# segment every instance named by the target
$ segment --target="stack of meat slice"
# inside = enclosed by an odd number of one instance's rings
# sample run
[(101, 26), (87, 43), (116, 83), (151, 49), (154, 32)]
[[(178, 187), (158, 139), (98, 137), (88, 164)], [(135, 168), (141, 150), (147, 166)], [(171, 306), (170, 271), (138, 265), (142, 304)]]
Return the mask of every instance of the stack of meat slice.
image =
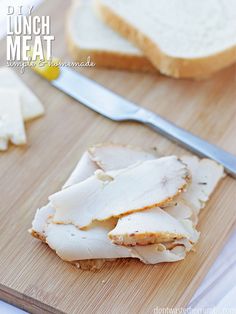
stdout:
[(223, 167), (208, 159), (199, 159), (194, 156), (184, 156), (179, 158), (174, 156), (159, 157), (152, 153), (148, 153), (136, 148), (128, 146), (109, 144), (101, 144), (89, 148), (83, 155), (62, 190), (50, 196), (48, 205), (37, 210), (30, 232), (33, 236), (48, 244), (63, 260), (71, 262), (84, 269), (99, 269), (105, 261), (120, 258), (136, 258), (147, 264), (154, 264), (162, 262), (172, 262), (182, 260), (198, 241), (199, 233), (196, 229), (199, 212), (205, 205), (217, 184), (224, 175)]

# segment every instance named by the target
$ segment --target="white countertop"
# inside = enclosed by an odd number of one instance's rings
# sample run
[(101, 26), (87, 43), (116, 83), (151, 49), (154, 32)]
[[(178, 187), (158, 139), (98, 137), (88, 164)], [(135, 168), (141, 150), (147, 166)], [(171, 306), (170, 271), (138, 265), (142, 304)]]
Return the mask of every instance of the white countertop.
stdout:
[(190, 302), (190, 306), (196, 308), (211, 307), (230, 308), (234, 308), (236, 314), (236, 230), (228, 241), (221, 253), (213, 265), (199, 288)]

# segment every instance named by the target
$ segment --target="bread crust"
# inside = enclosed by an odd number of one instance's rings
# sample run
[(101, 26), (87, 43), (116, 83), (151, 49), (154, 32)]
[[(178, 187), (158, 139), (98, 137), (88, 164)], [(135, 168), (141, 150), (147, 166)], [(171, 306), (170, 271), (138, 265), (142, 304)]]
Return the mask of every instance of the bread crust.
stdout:
[(231, 65), (236, 62), (236, 46), (234, 46), (218, 53), (206, 57), (186, 59), (169, 56), (162, 52), (158, 46), (146, 35), (137, 30), (136, 28), (114, 12), (108, 7), (98, 0), (95, 0), (95, 6), (98, 13), (105, 23), (132, 42), (143, 51), (143, 52), (156, 68), (163, 74), (177, 78), (188, 78), (201, 79), (209, 77), (212, 74)]
[(145, 56), (141, 55), (127, 54), (118, 52), (98, 50), (94, 49), (95, 50), (85, 49), (79, 46), (74, 42), (73, 37), (69, 29), (69, 22), (73, 13), (76, 3), (70, 7), (67, 15), (66, 22), (66, 40), (68, 45), (68, 49), (73, 59), (78, 62), (86, 61), (89, 56), (91, 58), (91, 62), (95, 63), (99, 67), (104, 67), (112, 69), (128, 70), (132, 71), (155, 72), (157, 71), (155, 67), (152, 64)]

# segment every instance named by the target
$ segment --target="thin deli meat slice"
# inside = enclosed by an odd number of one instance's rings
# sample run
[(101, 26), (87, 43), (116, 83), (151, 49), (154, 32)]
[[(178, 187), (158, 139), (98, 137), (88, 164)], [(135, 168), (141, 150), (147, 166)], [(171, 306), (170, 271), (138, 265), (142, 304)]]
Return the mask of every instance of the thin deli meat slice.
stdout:
[(187, 167), (175, 156), (169, 156), (140, 163), (121, 170), (106, 172), (98, 172), (83, 182), (79, 183), (50, 196), (49, 199), (53, 207), (56, 211), (53, 220), (56, 223), (73, 224), (81, 228), (87, 227), (95, 220), (101, 221), (106, 220), (112, 217), (117, 217), (134, 212), (145, 210), (152, 207), (164, 205), (169, 202), (182, 193), (187, 186), (190, 180), (190, 176)]
[[(83, 269), (100, 269), (105, 262), (120, 258), (136, 258), (147, 264), (154, 264), (164, 262), (175, 262), (185, 258), (186, 252), (190, 251), (198, 239), (199, 233), (194, 229), (192, 220), (196, 226), (199, 210), (203, 208), (217, 184), (224, 175), (223, 167), (211, 160), (188, 156), (181, 157), (182, 164), (176, 157), (170, 164), (176, 164), (177, 160), (184, 168), (188, 168), (192, 176), (192, 181), (189, 185), (189, 172), (183, 180), (186, 184), (179, 190), (187, 189), (183, 192), (163, 203), (161, 208), (154, 207), (137, 212), (133, 211), (120, 214), (115, 218), (108, 218), (101, 222), (97, 221), (92, 223), (84, 230), (79, 229), (74, 223), (62, 222), (58, 224), (54, 223), (55, 216), (60, 211), (51, 203), (37, 210), (30, 232), (33, 236), (48, 244), (63, 260), (68, 261)], [(74, 186), (79, 186), (94, 177), (101, 181), (103, 190), (116, 179), (126, 175), (129, 170), (146, 163), (158, 161), (153, 155), (128, 146), (109, 144), (95, 145), (83, 155), (64, 187), (68, 191)], [(146, 176), (152, 171), (147, 172), (143, 171), (142, 179), (131, 180), (127, 186), (121, 186), (122, 191), (118, 190), (123, 198), (133, 192), (134, 185), (142, 187), (141, 183), (146, 185)], [(167, 177), (161, 183), (168, 182), (167, 189), (169, 195), (171, 184), (171, 171), (167, 170)], [(140, 230), (136, 228), (142, 216), (146, 217), (143, 221)], [(163, 163), (163, 159), (174, 158), (172, 156), (158, 159)], [(92, 212), (90, 217), (94, 217), (94, 212), (91, 205)], [(154, 219), (158, 219), (158, 223), (154, 225)], [(132, 149), (134, 154), (129, 160)], [(79, 205), (76, 210), (81, 214)], [(158, 176), (162, 175), (162, 171), (158, 171)], [(120, 168), (128, 168), (114, 171)], [(126, 221), (131, 217), (132, 221)], [(132, 232), (136, 235), (131, 237)], [(131, 199), (127, 198), (131, 204)], [(160, 185), (157, 190), (160, 191)]]
[(65, 183), (63, 187), (64, 188), (66, 188), (70, 186), (78, 183), (83, 181), (89, 177), (93, 175), (96, 170), (99, 169), (96, 163), (92, 161), (87, 151), (82, 155), (82, 156), (75, 168)]
[[(108, 143), (104, 143), (91, 146), (87, 151), (85, 151), (67, 180), (62, 188), (65, 188), (83, 181), (94, 174), (95, 171), (99, 169), (99, 165), (100, 161), (104, 171), (105, 170), (115, 170), (120, 167), (124, 168), (132, 163), (148, 160), (154, 159), (157, 157), (152, 154), (135, 147), (127, 145), (121, 145)], [(37, 209), (32, 225), (30, 232), (33, 236), (45, 242), (45, 227), (50, 219), (55, 215), (55, 211), (49, 202), (47, 205)], [(132, 152), (132, 162), (129, 157)], [(122, 155), (122, 162), (119, 160)]]
[[(78, 246), (71, 254), (69, 248), (66, 253), (62, 253), (62, 248), (57, 248), (60, 242), (55, 240), (68, 236), (68, 230), (75, 230), (76, 234), (77, 234), (78, 229), (71, 225), (66, 228), (62, 225), (56, 225), (51, 223), (52, 217), (54, 216), (55, 212), (50, 203), (43, 207), (38, 209), (37, 210), (34, 219), (32, 223), (32, 227), (29, 231), (31, 235), (40, 240), (47, 243), (51, 248), (56, 250), (58, 255), (68, 261), (73, 253), (76, 258), (71, 262), (82, 269), (89, 270), (93, 270), (100, 269), (107, 260), (112, 261), (119, 252), (119, 257), (131, 257), (131, 252), (124, 249), (120, 249), (113, 245), (107, 236), (107, 224), (105, 224), (105, 228), (103, 230), (101, 225), (96, 228), (99, 232), (99, 238), (103, 233), (103, 239), (92, 243), (91, 250), (87, 250), (87, 252), (92, 252), (92, 256), (96, 255), (96, 248), (101, 246), (101, 243), (105, 242), (105, 247), (116, 250), (108, 254), (104, 254), (104, 248), (102, 248), (103, 258), (91, 258), (91, 255), (87, 254), (83, 254), (83, 250), (85, 242), (83, 238), (82, 247), (78, 241)], [(129, 155), (131, 151), (131, 147), (126, 145), (104, 144), (100, 144), (92, 147), (97, 148), (93, 150), (94, 156), (100, 158), (102, 162), (104, 171), (108, 167), (111, 169), (116, 169), (119, 165), (123, 167), (130, 165)], [(93, 161), (88, 152), (86, 151), (82, 156), (77, 165), (64, 185), (63, 188), (80, 182), (91, 176), (98, 167), (97, 163)], [(170, 251), (162, 252), (158, 251), (156, 246), (153, 246), (153, 249), (148, 251), (148, 255), (141, 252), (141, 255), (134, 251), (132, 251), (133, 257), (137, 257), (144, 262), (148, 263), (149, 259), (152, 261), (173, 261), (181, 259), (183, 255), (169, 252)], [(153, 159), (156, 157), (149, 153), (144, 152), (139, 149), (132, 147), (132, 150), (136, 152), (133, 155), (132, 162), (134, 163), (141, 160)], [(122, 164), (116, 156), (118, 152), (120, 157), (122, 154)], [(89, 237), (94, 234), (94, 229), (86, 235)], [(115, 154), (113, 154), (113, 147), (115, 150)], [(55, 231), (56, 237), (53, 236)], [(104, 158), (106, 162), (104, 164)]]
[(191, 246), (187, 242), (175, 241), (170, 245), (169, 243), (163, 244), (156, 244), (145, 246), (139, 246), (131, 247), (119, 246), (111, 242), (108, 236), (108, 232), (115, 228), (116, 221), (112, 219), (104, 222), (96, 222), (88, 230), (81, 230), (71, 224), (67, 225), (61, 224), (54, 224), (51, 218), (55, 211), (48, 205), (35, 212), (36, 213), (30, 233), (35, 237), (48, 244), (50, 248), (54, 250), (61, 259), (70, 262), (83, 269), (90, 270), (100, 269), (106, 261), (112, 261), (118, 258), (136, 258), (147, 264), (154, 264), (162, 262), (173, 262), (181, 260), (185, 257), (187, 251), (191, 250)]
[(119, 245), (129, 246), (142, 245), (147, 245), (157, 243), (168, 243), (172, 242), (176, 240), (187, 239), (191, 243), (195, 243), (198, 238), (198, 232), (194, 228), (192, 224), (189, 220), (178, 220), (167, 213), (163, 210), (157, 207), (144, 211), (134, 213), (120, 218), (116, 226), (108, 235), (112, 242)]
[(182, 156), (181, 159), (187, 166), (190, 172), (192, 177), (192, 181), (187, 190), (187, 191), (179, 196), (173, 206), (166, 207), (165, 211), (174, 217), (180, 219), (188, 218), (192, 220), (195, 226), (198, 221), (198, 217), (200, 210), (204, 208), (211, 195), (220, 181), (225, 175), (223, 167), (219, 164), (212, 160), (204, 158), (205, 159), (200, 159), (195, 156)]
[(158, 157), (152, 153), (146, 152), (138, 148), (128, 145), (121, 145), (108, 143), (106, 144), (100, 144), (89, 147), (88, 152), (90, 156), (91, 160), (93, 160), (102, 170), (106, 171), (122, 169), (127, 167), (138, 162), (155, 159)]
[(195, 156), (184, 156), (180, 159), (186, 164), (192, 175), (192, 180), (191, 184), (188, 189), (187, 193), (184, 194), (183, 197), (184, 202), (194, 209), (196, 215), (198, 215), (200, 211), (205, 205), (214, 190), (219, 182), (225, 175), (223, 166), (210, 159), (205, 159), (207, 158), (200, 159)]
[(89, 147), (88, 151), (83, 154), (76, 167), (64, 185), (63, 188), (73, 185), (82, 181), (94, 174), (97, 169), (101, 169), (105, 171), (116, 170), (128, 167), (129, 166), (138, 162), (155, 159), (156, 157), (155, 155), (144, 151), (138, 148), (132, 146), (126, 145), (121, 145), (109, 143), (105, 143), (94, 145)]
[(119, 258), (137, 258), (147, 264), (155, 264), (161, 262), (173, 262), (184, 258), (187, 250), (184, 244), (176, 242), (176, 244), (170, 250), (163, 245), (156, 244), (145, 246), (126, 247), (113, 244), (109, 239), (107, 235), (109, 228), (109, 222), (99, 222), (98, 225), (87, 230), (81, 230), (72, 225), (61, 225), (50, 223), (47, 228), (46, 235), (47, 233), (46, 242), (57, 254), (62, 259), (79, 265), (81, 261), (92, 260), (97, 259), (105, 261), (106, 260), (113, 260)]

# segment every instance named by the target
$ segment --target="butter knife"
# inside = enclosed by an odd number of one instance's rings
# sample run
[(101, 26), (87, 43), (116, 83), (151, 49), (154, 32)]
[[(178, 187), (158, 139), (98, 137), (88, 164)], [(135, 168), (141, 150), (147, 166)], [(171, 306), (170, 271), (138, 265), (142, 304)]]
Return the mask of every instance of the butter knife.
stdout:
[(166, 137), (202, 157), (208, 157), (223, 165), (227, 173), (236, 178), (236, 156), (235, 156), (187, 131), (171, 122), (156, 114), (131, 102), (111, 91), (101, 85), (79, 73), (67, 67), (57, 67), (48, 66), (44, 67), (35, 67), (34, 70), (49, 81), (54, 86), (80, 102), (84, 105), (110, 119), (116, 121), (136, 121), (145, 124)]

